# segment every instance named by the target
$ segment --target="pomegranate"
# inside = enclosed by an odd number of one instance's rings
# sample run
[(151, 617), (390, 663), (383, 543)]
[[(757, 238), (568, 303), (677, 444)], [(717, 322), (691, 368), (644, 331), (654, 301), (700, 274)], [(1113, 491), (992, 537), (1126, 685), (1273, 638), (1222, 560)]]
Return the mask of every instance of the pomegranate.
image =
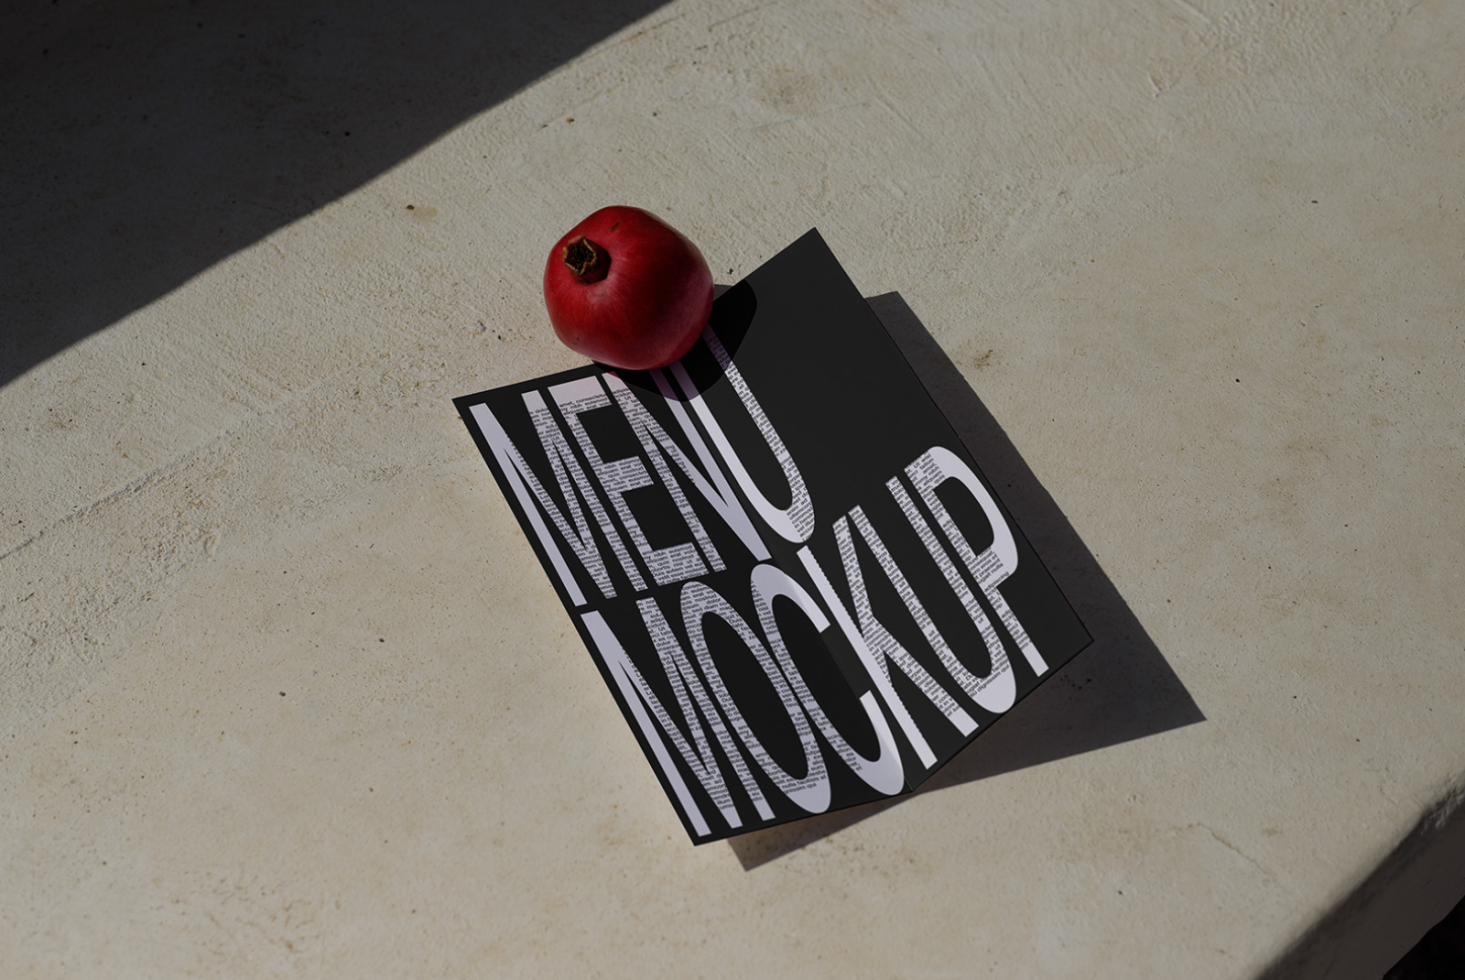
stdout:
[(664, 366), (682, 357), (694, 345), (710, 315), (714, 291), (711, 273), (705, 258), (691, 241), (652, 213), (630, 206), (609, 206), (593, 212), (560, 239), (549, 254), (543, 281), (545, 300), (551, 322), (559, 339), (572, 349), (606, 365), (633, 371)]

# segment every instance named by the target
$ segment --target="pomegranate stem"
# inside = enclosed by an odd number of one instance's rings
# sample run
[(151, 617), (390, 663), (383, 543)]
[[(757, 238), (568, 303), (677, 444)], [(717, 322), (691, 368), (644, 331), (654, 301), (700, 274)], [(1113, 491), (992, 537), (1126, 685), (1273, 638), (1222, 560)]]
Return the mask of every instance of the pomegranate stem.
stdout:
[(593, 283), (604, 279), (608, 273), (610, 258), (604, 249), (583, 235), (578, 235), (568, 241), (563, 248), (561, 257), (562, 261), (577, 281), (584, 283)]

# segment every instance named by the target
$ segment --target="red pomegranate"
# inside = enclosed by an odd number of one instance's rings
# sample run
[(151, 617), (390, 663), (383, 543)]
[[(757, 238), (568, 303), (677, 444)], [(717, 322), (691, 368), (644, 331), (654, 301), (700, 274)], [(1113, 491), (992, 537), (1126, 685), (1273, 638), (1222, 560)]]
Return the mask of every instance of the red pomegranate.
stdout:
[(664, 366), (682, 357), (694, 344), (708, 320), (713, 300), (713, 280), (705, 258), (690, 240), (653, 214), (634, 206), (609, 206), (591, 213), (558, 241), (548, 257), (543, 280), (545, 300), (552, 326), (560, 340), (572, 349), (606, 365), (637, 371)]

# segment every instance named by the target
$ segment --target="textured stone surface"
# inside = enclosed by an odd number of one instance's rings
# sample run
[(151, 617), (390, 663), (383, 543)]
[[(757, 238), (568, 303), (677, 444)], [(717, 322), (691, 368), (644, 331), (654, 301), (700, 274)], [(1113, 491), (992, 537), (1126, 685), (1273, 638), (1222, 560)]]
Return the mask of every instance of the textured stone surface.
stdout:
[[(0, 420), (0, 972), (12, 977), (709, 976), (1378, 977), (1458, 899), (1465, 873), (1459, 802), (1465, 792), (1465, 615), (1458, 606), (1465, 552), (1465, 250), (1461, 211), (1465, 140), (1465, 7), (1442, 0), (1414, 2), (768, 3), (700, 0), (614, 9), (567, 41), (554, 17), (488, 23), (443, 4), (443, 21), (379, 4), (359, 21), (323, 4), (316, 34), (299, 34), (310, 7), (229, 9), (264, 40), (242, 55), (179, 9), (139, 3), (128, 18), (87, 6), (15, 33), (6, 100), (10, 213)], [(867, 296), (896, 291), (977, 395), (1052, 501), (1014, 507), (1098, 633), (1097, 644), (965, 753), (931, 793), (728, 845), (691, 848), (453, 410), (450, 397), (578, 364), (552, 337), (538, 295), (543, 250), (586, 212), (613, 201), (647, 206), (689, 234), (728, 283), (816, 225)], [(192, 87), (235, 68), (259, 77), (236, 95), (255, 115), (190, 129), (215, 111)], [(116, 124), (137, 98), (173, 122), (121, 143)], [(435, 51), (475, 78), (471, 98), (428, 69)], [(99, 59), (120, 73), (115, 93), (76, 82)], [(299, 125), (322, 129), (332, 153), (284, 139)], [(131, 65), (184, 65), (151, 88)], [(105, 177), (120, 152), (137, 172), (114, 188)], [(314, 43), (334, 58), (302, 82)], [(432, 106), (419, 129), (402, 91)], [(90, 122), (76, 93), (102, 100)], [(251, 125), (276, 141), (251, 151)]]

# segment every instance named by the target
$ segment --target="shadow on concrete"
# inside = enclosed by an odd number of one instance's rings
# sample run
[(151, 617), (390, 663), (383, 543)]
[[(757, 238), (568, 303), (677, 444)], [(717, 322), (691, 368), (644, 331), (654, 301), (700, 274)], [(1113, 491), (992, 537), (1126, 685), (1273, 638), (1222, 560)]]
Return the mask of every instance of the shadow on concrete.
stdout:
[(1411, 831), (1351, 892), (1321, 918), (1309, 922), (1301, 936), (1260, 975), (1257, 980), (1453, 980), (1465, 976), (1465, 868), (1465, 788), (1456, 779), (1418, 820)]
[[(963, 377), (897, 292), (869, 299), (871, 306), (1002, 498), (1094, 638), (1092, 643), (910, 795), (937, 793), (946, 788), (1096, 750), (1204, 721), (1204, 715), (1096, 560)], [(831, 835), (911, 798), (903, 795), (730, 838), (729, 844), (747, 871)]]
[(503, 100), (600, 40), (660, 7), (665, 0), (605, 0), (601, 2), (476, 0), (223, 0), (216, 2), (39, 0), (6, 12), (0, 39), (0, 126), (4, 149), (0, 203), (7, 240), (0, 257), (0, 384), (175, 288), (212, 264), (356, 188), (467, 119)]
[(1382, 980), (1432, 980), (1436, 978), (1465, 977), (1465, 901), (1461, 901), (1438, 923), (1384, 976)]

